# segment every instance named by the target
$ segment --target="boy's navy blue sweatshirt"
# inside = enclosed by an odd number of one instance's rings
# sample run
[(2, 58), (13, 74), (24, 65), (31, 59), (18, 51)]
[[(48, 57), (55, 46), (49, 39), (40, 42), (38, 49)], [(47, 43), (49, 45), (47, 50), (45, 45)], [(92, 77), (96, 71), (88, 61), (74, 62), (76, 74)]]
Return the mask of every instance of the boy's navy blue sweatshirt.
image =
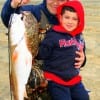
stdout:
[[(52, 29), (48, 31), (46, 36), (44, 40), (41, 42), (39, 52), (37, 58), (40, 59), (44, 60), (44, 63), (43, 68), (44, 72), (49, 73), (53, 75), (56, 75), (53, 78), (56, 76), (57, 76), (61, 78), (62, 80), (66, 81), (71, 79), (77, 76), (78, 76), (79, 72), (79, 69), (76, 69), (74, 65), (75, 61), (75, 57), (77, 56), (75, 53), (75, 51), (80, 49), (84, 48), (84, 41), (81, 37), (81, 35), (78, 35), (74, 37), (68, 34), (63, 33), (55, 31), (55, 30)], [(52, 78), (51, 79), (52, 81)]]

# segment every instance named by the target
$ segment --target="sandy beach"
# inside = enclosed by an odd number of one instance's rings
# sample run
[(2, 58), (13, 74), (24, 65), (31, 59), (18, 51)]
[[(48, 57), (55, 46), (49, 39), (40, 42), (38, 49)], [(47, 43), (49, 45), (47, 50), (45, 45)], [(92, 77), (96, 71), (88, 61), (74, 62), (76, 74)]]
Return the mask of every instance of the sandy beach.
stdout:
[[(85, 85), (85, 87), (91, 91), (89, 94), (90, 94), (90, 100), (100, 100), (100, 68), (100, 36), (99, 38), (100, 32), (100, 0), (81, 0), (83, 3), (85, 10), (85, 27), (84, 32), (83, 32), (86, 43), (86, 48), (87, 62), (83, 69), (82, 67), (81, 74), (83, 78), (83, 81)], [(0, 100), (11, 100), (10, 94), (9, 77), (9, 64), (8, 47), (8, 37), (4, 34), (7, 33), (7, 29), (4, 26), (0, 18)], [(5, 0), (0, 0), (0, 13), (1, 11), (2, 5), (3, 5)], [(40, 0), (36, 0), (38, 1)]]

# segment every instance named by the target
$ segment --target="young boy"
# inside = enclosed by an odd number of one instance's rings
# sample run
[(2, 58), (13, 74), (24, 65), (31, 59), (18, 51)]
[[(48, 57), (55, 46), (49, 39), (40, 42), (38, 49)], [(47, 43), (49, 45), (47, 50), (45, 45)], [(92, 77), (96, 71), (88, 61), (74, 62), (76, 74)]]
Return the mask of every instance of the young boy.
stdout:
[(40, 59), (44, 60), (44, 62), (43, 69), (45, 78), (48, 80), (48, 90), (50, 94), (52, 99), (50, 100), (89, 100), (89, 96), (86, 90), (85, 89), (83, 84), (81, 80), (81, 76), (79, 75), (79, 71), (80, 67), (74, 67), (75, 57), (79, 55), (76, 55), (75, 52), (82, 49), (86, 50), (85, 49), (85, 45), (84, 41), (81, 36), (81, 32), (83, 31), (84, 25), (84, 12), (82, 4), (78, 1), (69, 1), (69, 2), (62, 4), (57, 10), (57, 16), (60, 23), (60, 25), (56, 25), (51, 28), (47, 33), (46, 36), (42, 42), (41, 42), (37, 58)]

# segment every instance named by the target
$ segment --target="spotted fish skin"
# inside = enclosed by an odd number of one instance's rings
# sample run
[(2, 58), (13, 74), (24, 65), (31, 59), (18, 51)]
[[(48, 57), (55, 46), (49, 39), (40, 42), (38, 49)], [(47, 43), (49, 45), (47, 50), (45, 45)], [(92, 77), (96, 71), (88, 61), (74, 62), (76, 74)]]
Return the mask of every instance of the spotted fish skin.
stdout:
[(13, 97), (14, 95), (14, 100), (24, 100), (24, 94), (26, 90), (25, 89), (25, 85), (27, 84), (28, 78), (30, 74), (32, 66), (32, 59), (34, 59), (34, 58), (37, 54), (39, 42), (38, 30), (38, 26), (37, 21), (35, 18), (30, 12), (25, 11), (20, 14), (14, 14), (11, 16), (10, 25), (11, 25), (10, 28), (10, 48), (9, 46), (10, 51), (10, 55), (11, 69), (11, 74), (10, 78), (12, 87)]
[(29, 49), (31, 50), (32, 55), (33, 59), (37, 54), (38, 48), (40, 42), (39, 33), (39, 26), (37, 21), (35, 17), (29, 12), (24, 11), (23, 14), (23, 16), (25, 16), (23, 20), (24, 20), (25, 24), (26, 31), (27, 33), (26, 32), (27, 37), (26, 35), (27, 39), (27, 43), (29, 44), (27, 44)]

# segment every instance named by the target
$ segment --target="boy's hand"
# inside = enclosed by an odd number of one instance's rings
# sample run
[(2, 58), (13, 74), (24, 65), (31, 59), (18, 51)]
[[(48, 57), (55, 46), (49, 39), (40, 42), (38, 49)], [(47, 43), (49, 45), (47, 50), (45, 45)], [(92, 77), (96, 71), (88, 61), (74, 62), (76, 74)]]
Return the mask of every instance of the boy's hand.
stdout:
[(85, 56), (83, 50), (79, 50), (81, 51), (76, 51), (76, 55), (79, 55), (75, 58), (75, 62), (76, 61), (74, 65), (75, 65), (75, 68), (80, 68), (82, 65), (85, 59)]
[(11, 7), (14, 8), (18, 8), (16, 7), (21, 6), (26, 4), (31, 0), (12, 0), (11, 3)]

